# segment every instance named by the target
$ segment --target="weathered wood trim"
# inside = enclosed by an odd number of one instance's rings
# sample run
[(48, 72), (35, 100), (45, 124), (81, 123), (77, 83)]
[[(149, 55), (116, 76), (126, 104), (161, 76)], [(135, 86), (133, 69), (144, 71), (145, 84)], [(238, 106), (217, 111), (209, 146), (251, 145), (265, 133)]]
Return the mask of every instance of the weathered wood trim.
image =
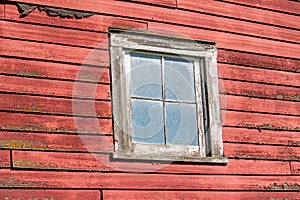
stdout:
[(112, 60), (111, 64), (112, 82), (112, 93), (113, 99), (112, 103), (113, 117), (114, 128), (115, 144), (115, 151), (124, 153), (130, 150), (130, 144), (131, 138), (129, 134), (127, 134), (131, 132), (130, 121), (130, 102), (128, 97), (129, 93), (129, 87), (128, 78), (126, 78), (125, 55), (121, 47), (115, 47), (111, 46), (111, 56)]
[(218, 80), (217, 56), (217, 50), (216, 48), (210, 51), (213, 53), (206, 57), (205, 70), (206, 82), (207, 92), (208, 108), (209, 128), (208, 126), (209, 131), (211, 146), (211, 156), (214, 157), (222, 157), (223, 155), (222, 132), (222, 127), (220, 107), (219, 93)]
[(215, 42), (199, 40), (195, 40), (179, 37), (169, 36), (156, 33), (151, 33), (144, 31), (133, 30), (114, 28), (110, 28), (110, 32), (116, 35), (111, 37), (111, 46), (120, 46), (126, 48), (137, 50), (139, 49), (147, 51), (161, 52), (173, 54), (192, 56), (202, 57), (207, 55), (207, 53), (215, 51)]
[[(116, 29), (112, 27), (110, 36), (111, 54), (112, 80), (112, 94), (114, 122), (115, 146), (115, 151), (114, 158), (141, 159), (160, 160), (210, 162), (216, 162), (225, 163), (229, 161), (223, 157), (222, 138), (222, 129), (220, 111), (217, 64), (215, 43), (206, 41), (202, 42), (183, 38), (177, 38), (164, 35), (148, 33), (139, 31)], [(131, 86), (130, 81), (129, 56), (128, 52), (133, 50), (138, 50), (161, 55), (168, 54), (184, 56), (192, 56), (196, 63), (194, 67), (197, 68), (195, 77), (197, 90), (196, 90), (198, 113), (199, 118), (205, 117), (209, 127), (206, 132), (203, 119), (197, 122), (204, 125), (199, 125), (199, 144), (207, 144), (196, 148), (182, 145), (167, 145), (135, 144), (132, 143), (131, 102), (130, 90)], [(207, 112), (207, 117), (203, 116), (203, 112)]]

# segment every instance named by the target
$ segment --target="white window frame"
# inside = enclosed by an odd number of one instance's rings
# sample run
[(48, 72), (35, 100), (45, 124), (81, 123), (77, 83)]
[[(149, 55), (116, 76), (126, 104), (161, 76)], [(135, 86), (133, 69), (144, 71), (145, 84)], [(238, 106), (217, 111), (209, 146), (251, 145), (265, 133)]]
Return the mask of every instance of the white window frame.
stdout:
[[(197, 162), (204, 162), (227, 163), (228, 159), (223, 156), (222, 129), (219, 98), (217, 61), (217, 51), (215, 43), (204, 41), (197, 41), (138, 31), (115, 29), (110, 29), (110, 43), (111, 65), (112, 87), (112, 104), (114, 127), (114, 137), (115, 147), (114, 158), (150, 160), (178, 161)], [(194, 67), (195, 73), (195, 81), (198, 122), (199, 142), (199, 146), (195, 146), (171, 144), (155, 144), (133, 143), (132, 140), (131, 98), (130, 66), (130, 52), (141, 52), (145, 54), (165, 56), (187, 57), (193, 59), (198, 67)]]

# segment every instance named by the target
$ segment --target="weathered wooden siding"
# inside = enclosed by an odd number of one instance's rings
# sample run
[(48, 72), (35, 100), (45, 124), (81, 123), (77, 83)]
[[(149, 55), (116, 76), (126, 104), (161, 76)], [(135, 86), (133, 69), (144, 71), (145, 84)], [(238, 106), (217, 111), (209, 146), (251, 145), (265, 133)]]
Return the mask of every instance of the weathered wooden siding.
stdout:
[[(0, 3), (1, 42), (0, 75), (0, 199), (94, 199), (257, 199), (300, 199), (300, 30), (300, 2), (285, 0), (209, 0), (205, 1), (177, 0), (89, 0), (82, 1), (68, 0), (24, 0), (16, 1), (5, 0)], [(228, 165), (213, 165), (182, 163), (169, 164), (159, 168), (156, 163), (143, 163), (139, 162), (127, 163), (116, 161), (110, 164), (110, 156), (114, 148), (113, 143), (108, 42), (108, 27), (118, 27), (140, 29), (172, 35), (189, 37), (194, 39), (216, 41), (218, 48), (218, 63), (222, 106), (224, 151), (229, 160)], [(33, 5), (94, 13), (91, 17), (80, 19), (72, 19), (48, 16), (36, 9), (27, 16), (21, 18), (16, 5), (17, 1)], [(151, 170), (149, 174), (139, 173)], [(131, 173), (121, 172), (120, 168)]]

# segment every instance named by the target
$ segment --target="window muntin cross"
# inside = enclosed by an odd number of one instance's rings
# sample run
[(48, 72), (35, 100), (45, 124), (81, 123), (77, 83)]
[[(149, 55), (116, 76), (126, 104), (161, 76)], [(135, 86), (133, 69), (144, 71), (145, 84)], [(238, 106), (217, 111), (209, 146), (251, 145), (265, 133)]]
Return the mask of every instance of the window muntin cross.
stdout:
[(198, 121), (197, 110), (196, 94), (195, 81), (195, 67), (199, 67), (197, 60), (179, 58), (175, 57), (150, 55), (138, 53), (130, 53), (131, 92), (133, 143), (173, 144), (199, 146), (198, 127)]

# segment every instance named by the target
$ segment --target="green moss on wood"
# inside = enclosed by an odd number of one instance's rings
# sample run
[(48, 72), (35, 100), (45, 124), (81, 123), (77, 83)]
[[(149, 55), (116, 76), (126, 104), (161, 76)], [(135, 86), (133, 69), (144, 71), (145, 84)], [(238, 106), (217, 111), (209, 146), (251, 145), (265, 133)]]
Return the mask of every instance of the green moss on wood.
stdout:
[(46, 163), (35, 161), (24, 159), (20, 160), (14, 160), (13, 162), (13, 166), (14, 168), (33, 169), (39, 169), (48, 170), (55, 169), (71, 171), (83, 171), (81, 170), (88, 171), (110, 171), (110, 168), (103, 166), (96, 166), (98, 165), (84, 167), (84, 164), (82, 167), (78, 167), (78, 165), (73, 163), (65, 163), (63, 164), (68, 166), (61, 166), (56, 162), (46, 162)]
[(22, 76), (25, 76), (38, 77), (44, 76), (44, 74), (40, 72), (35, 70), (31, 71), (25, 70), (20, 70), (16, 71), (13, 71), (14, 74)]
[[(69, 133), (79, 133), (75, 130), (69, 129), (65, 127), (50, 128), (40, 123), (25, 123), (27, 124), (13, 125), (6, 125), (1, 127), (2, 130), (9, 130), (26, 131), (35, 131), (51, 132), (55, 132), (62, 133), (60, 132)], [(80, 131), (80, 133), (87, 133), (85, 132), (90, 133), (90, 131)]]
[(0, 179), (0, 187), (5, 188), (11, 188), (9, 187), (18, 188), (46, 188), (48, 187), (46, 183), (42, 182), (38, 182), (26, 181), (19, 179), (18, 179), (14, 177), (9, 177), (11, 178), (6, 178)]
[(12, 140), (8, 139), (6, 140), (1, 140), (0, 143), (0, 148), (20, 149), (47, 149), (47, 144), (43, 142), (35, 142), (19, 140)]
[(78, 75), (78, 79), (86, 81), (94, 82), (98, 82), (100, 80), (100, 76), (97, 74), (90, 72), (80, 72)]
[(271, 191), (300, 191), (300, 185), (297, 183), (292, 184), (291, 182), (290, 184), (285, 182), (281, 184), (274, 183), (264, 187), (264, 190)]

